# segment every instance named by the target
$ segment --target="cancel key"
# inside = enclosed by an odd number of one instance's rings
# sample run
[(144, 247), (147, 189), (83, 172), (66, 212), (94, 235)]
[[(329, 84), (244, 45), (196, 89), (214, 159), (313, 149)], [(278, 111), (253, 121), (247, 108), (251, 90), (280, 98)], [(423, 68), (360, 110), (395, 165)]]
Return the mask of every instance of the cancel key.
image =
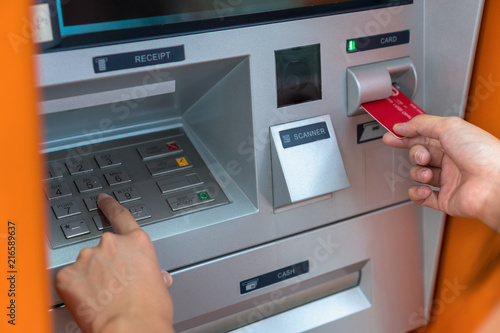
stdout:
[(183, 195), (172, 197), (167, 198), (167, 201), (173, 211), (177, 211), (199, 205), (214, 201), (214, 200), (206, 190), (195, 192)]

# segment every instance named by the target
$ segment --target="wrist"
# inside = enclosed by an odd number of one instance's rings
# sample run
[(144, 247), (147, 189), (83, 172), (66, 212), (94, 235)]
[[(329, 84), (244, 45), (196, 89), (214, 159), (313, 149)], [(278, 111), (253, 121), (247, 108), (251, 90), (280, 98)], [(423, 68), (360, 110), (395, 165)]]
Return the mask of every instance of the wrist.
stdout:
[(497, 232), (500, 233), (500, 181), (494, 183), (493, 188), (490, 195), (489, 194), (489, 199), (479, 219), (484, 223)]
[(131, 318), (121, 317), (110, 320), (99, 332), (102, 333), (110, 333), (133, 332), (149, 332), (154, 333), (158, 332), (165, 333), (172, 333), (174, 332), (172, 324), (168, 320), (160, 318), (156, 318), (156, 319), (146, 316), (138, 320)]

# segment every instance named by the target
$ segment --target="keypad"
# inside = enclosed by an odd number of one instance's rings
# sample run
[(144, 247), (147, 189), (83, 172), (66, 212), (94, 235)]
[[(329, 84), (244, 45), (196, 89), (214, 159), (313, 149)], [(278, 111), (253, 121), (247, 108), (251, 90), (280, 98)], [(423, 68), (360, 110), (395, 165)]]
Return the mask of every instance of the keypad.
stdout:
[[(97, 203), (98, 193), (107, 193), (127, 208), (140, 225), (160, 222), (207, 208), (229, 203), (221, 187), (214, 180), (209, 170), (184, 132), (181, 128), (111, 141), (92, 146), (83, 146), (81, 150), (61, 151), (48, 154), (47, 173), (44, 178), (43, 186), (52, 215), (49, 238), (53, 249), (78, 242), (99, 237), (104, 232), (113, 231), (112, 225), (99, 210)], [(73, 156), (75, 151), (92, 152), (84, 156)]]

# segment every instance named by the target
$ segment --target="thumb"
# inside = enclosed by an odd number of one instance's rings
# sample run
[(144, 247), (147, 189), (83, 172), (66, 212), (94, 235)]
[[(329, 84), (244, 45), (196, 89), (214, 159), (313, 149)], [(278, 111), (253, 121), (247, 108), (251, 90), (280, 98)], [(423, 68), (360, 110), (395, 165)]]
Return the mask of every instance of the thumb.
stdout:
[(161, 272), (166, 286), (168, 288), (172, 285), (173, 281), (173, 279), (171, 275), (166, 271), (162, 270)]

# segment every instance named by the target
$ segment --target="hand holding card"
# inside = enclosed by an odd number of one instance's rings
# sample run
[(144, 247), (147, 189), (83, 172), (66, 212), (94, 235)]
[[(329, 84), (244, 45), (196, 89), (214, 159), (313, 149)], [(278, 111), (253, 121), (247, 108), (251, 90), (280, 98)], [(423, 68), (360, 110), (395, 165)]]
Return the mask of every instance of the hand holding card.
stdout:
[(392, 91), (392, 95), (387, 99), (364, 103), (360, 106), (369, 114), (396, 137), (400, 139), (403, 138), (396, 134), (392, 129), (395, 124), (406, 122), (418, 115), (426, 113), (395, 87), (393, 86)]

